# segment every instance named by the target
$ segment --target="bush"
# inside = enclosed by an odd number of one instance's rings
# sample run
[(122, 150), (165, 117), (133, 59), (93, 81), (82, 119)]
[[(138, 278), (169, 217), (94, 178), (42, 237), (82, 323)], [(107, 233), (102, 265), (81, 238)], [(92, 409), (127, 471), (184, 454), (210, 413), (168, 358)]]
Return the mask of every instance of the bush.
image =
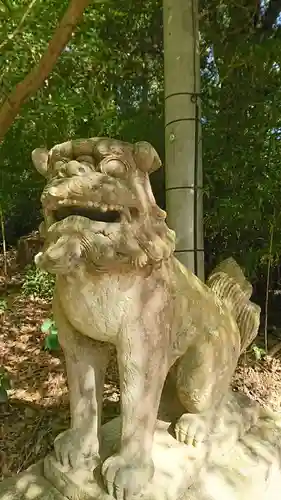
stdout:
[(27, 269), (22, 287), (22, 292), (24, 296), (32, 296), (41, 298), (49, 300), (52, 299), (54, 289), (55, 279), (52, 275), (47, 272), (41, 270), (32, 265), (27, 268)]

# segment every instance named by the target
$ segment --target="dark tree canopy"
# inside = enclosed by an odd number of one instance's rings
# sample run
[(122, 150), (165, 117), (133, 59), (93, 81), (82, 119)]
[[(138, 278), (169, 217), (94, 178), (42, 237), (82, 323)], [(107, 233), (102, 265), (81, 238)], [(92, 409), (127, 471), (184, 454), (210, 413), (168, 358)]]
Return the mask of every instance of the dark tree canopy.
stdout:
[[(268, 259), (272, 230), (273, 241), (270, 253), (277, 263), (281, 252), (279, 202), (281, 188), (280, 153), (281, 109), (280, 105), (281, 27), (278, 22), (281, 10), (281, 1), (273, 0), (262, 3), (256, 0), (244, 0), (225, 2), (218, 0), (202, 0), (200, 10), (204, 169), (205, 175), (205, 201), (204, 206), (207, 261), (213, 261), (226, 255), (234, 255), (250, 274), (260, 273)], [(40, 89), (25, 102), (0, 148), (1, 174), (1, 205), (5, 216), (8, 241), (12, 242), (20, 235), (35, 227), (40, 218), (39, 201), (42, 182), (31, 167), (30, 152), (34, 147), (53, 144), (75, 136), (84, 137), (105, 134), (131, 140), (146, 139), (153, 143), (164, 159), (164, 120), (162, 3), (157, 1), (112, 0), (106, 3), (91, 3), (53, 70)], [(53, 0), (43, 2), (10, 0), (0, 3), (0, 21), (3, 28), (0, 35), (1, 99), (3, 105), (5, 97), (39, 60), (69, 3), (65, 0), (59, 3)], [(160, 205), (164, 204), (163, 174), (153, 177), (154, 189)]]

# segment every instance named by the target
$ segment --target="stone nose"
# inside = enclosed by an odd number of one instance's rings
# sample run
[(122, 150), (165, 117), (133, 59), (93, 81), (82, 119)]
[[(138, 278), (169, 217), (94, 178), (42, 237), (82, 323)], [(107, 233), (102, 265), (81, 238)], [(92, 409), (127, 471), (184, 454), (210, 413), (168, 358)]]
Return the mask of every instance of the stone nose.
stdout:
[(64, 169), (66, 173), (69, 177), (76, 175), (85, 175), (90, 174), (91, 170), (90, 166), (89, 166), (84, 163), (79, 162), (75, 160), (73, 160), (64, 165)]

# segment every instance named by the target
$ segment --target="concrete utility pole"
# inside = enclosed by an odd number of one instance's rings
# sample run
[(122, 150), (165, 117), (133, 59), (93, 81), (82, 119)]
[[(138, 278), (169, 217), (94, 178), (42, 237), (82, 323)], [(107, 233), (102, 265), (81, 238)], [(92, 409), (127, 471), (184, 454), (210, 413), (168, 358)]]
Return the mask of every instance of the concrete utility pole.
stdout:
[(176, 256), (183, 264), (194, 272), (200, 279), (204, 280), (203, 199), (203, 188), (200, 113), (200, 56), (199, 45), (198, 0), (163, 0), (164, 30), (165, 103), (165, 152), (166, 203), (169, 226), (177, 232)]

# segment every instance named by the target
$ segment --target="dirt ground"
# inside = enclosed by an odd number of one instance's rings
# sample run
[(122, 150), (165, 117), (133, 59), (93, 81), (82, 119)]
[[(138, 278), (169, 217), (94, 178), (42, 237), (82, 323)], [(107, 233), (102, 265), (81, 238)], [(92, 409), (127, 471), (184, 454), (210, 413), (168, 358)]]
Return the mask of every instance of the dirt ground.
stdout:
[[(44, 320), (50, 316), (51, 305), (48, 301), (32, 297), (26, 298), (22, 296), (20, 288), (23, 277), (13, 269), (8, 278), (1, 274), (2, 265), (0, 261), (0, 366), (4, 366), (8, 373), (13, 387), (9, 392), (8, 402), (0, 404), (0, 480), (24, 469), (51, 451), (54, 439), (57, 434), (68, 427), (69, 419), (68, 393), (66, 382), (64, 360), (61, 352), (50, 353), (44, 350), (44, 335), (40, 329)], [(263, 405), (269, 406), (277, 411), (281, 411), (281, 350), (274, 354), (275, 346), (279, 346), (278, 340), (272, 336), (268, 341), (270, 354), (257, 362), (252, 351), (242, 356), (233, 380), (233, 388), (240, 390)], [(114, 356), (108, 368), (104, 396), (104, 421), (116, 416), (119, 410), (119, 395), (117, 369)], [(255, 341), (258, 346), (263, 346), (263, 340), (261, 336)], [(5, 308), (1, 307), (1, 301), (5, 300)]]

